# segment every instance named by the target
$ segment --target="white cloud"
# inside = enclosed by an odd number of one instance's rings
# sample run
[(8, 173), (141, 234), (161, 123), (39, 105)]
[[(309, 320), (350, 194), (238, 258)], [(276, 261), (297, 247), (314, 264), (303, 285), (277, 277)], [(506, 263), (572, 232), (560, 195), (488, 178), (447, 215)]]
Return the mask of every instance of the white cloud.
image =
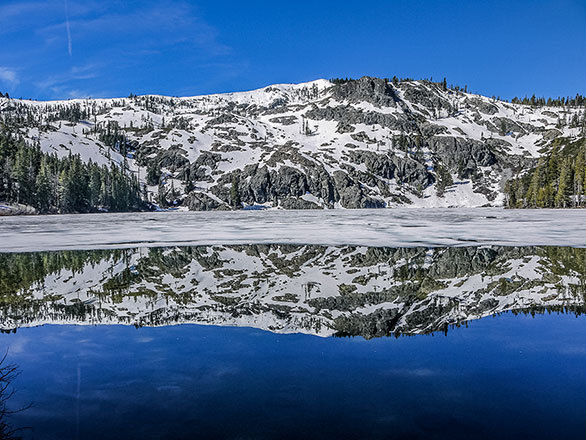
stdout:
[(24, 16), (29, 15), (37, 12), (45, 6), (42, 2), (20, 2), (18, 3), (12, 3), (0, 5), (0, 24), (2, 24), (0, 33), (4, 33), (7, 26), (12, 22), (16, 22)]
[(4, 67), (0, 67), (0, 82), (12, 87), (18, 84), (19, 83), (19, 79), (17, 74), (15, 70)]
[[(79, 81), (90, 80), (98, 77), (97, 72), (100, 68), (100, 65), (91, 63), (93, 64), (85, 64), (71, 67), (71, 69), (58, 74), (49, 76), (41, 81), (34, 82), (35, 86), (43, 90), (50, 90), (53, 95), (66, 98), (74, 98), (87, 97), (93, 94), (82, 90), (71, 88), (71, 84), (75, 83), (79, 85)], [(96, 96), (95, 92), (93, 96)]]
[(72, 55), (72, 42), (70, 26), (69, 15), (69, 9), (68, 2), (67, 0), (65, 1), (66, 15), (66, 28), (67, 32), (68, 48), (68, 53), (71, 58)]

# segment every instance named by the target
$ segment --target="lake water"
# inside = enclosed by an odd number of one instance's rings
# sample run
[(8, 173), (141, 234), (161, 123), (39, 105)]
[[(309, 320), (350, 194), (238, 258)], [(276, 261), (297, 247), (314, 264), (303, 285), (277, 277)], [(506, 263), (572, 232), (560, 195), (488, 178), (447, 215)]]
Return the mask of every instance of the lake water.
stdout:
[(173, 438), (281, 439), (296, 438), (451, 438), (580, 438), (586, 427), (586, 307), (586, 217), (582, 211), (510, 211), (482, 210), (427, 210), (307, 212), (177, 213), (27, 217), (0, 219), (0, 349), (8, 352), (2, 368), (14, 364), (20, 372), (4, 394), (8, 410), (24, 409), (0, 418), (0, 434), (14, 428), (25, 439)]
[(157, 328), (44, 326), (3, 336), (3, 343), (11, 345), (10, 359), (19, 364), (23, 372), (15, 384), (14, 406), (35, 402), (33, 407), (10, 418), (14, 426), (32, 426), (34, 430), (22, 432), (29, 438), (65, 439), (224, 438), (294, 439), (299, 438), (458, 438), (582, 438), (586, 425), (586, 335), (584, 321), (568, 315), (522, 316), (505, 315), (495, 319), (489, 318), (441, 335), (365, 340), (361, 338), (327, 339), (305, 335), (280, 335), (253, 329), (212, 327), (188, 325)]

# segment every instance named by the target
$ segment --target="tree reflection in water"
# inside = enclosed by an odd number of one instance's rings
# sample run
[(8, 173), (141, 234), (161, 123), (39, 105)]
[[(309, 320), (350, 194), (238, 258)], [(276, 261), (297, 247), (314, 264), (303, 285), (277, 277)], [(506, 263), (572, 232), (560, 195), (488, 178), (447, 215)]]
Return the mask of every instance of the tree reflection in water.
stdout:
[(138, 249), (48, 252), (0, 255), (0, 328), (4, 330), (46, 324), (125, 324), (139, 327), (190, 323), (257, 327), (275, 332), (371, 337), (439, 332), (471, 320), (506, 312), (523, 313), (564, 312), (583, 313), (586, 293), (586, 250), (567, 247), (514, 247), (492, 246), (457, 248), (401, 248), (272, 244), (268, 245), (227, 245)]

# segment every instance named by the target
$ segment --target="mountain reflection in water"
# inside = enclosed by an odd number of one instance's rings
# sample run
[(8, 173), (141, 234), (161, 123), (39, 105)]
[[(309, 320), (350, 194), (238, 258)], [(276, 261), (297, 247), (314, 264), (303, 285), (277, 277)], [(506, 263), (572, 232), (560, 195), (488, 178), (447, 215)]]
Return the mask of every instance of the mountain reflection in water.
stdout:
[(155, 326), (188, 323), (253, 327), (279, 333), (308, 333), (322, 336), (339, 335), (358, 335), (367, 338), (390, 335), (432, 333), (475, 319), (507, 311), (533, 313), (555, 310), (583, 313), (586, 293), (586, 250), (568, 247), (504, 247), (494, 246), (459, 248), (400, 248), (294, 245), (232, 245), (112, 250), (71, 251), (0, 254), (0, 326), (5, 331), (45, 324), (122, 324), (140, 326)]

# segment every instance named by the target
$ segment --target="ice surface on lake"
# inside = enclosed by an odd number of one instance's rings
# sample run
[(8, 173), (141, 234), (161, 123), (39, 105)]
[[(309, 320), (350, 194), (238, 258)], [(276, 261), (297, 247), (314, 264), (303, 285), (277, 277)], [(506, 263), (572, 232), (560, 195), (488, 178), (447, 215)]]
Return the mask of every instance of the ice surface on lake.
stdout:
[(185, 212), (175, 212), (30, 216), (0, 218), (0, 252), (9, 252), (76, 249), (118, 248), (146, 246), (284, 243), (306, 244), (384, 246), (464, 246), (493, 244), (514, 246), (531, 245), (552, 245), (586, 247), (586, 210), (504, 210), (496, 208), (456, 209), (406, 209), (357, 210), (289, 211)]

